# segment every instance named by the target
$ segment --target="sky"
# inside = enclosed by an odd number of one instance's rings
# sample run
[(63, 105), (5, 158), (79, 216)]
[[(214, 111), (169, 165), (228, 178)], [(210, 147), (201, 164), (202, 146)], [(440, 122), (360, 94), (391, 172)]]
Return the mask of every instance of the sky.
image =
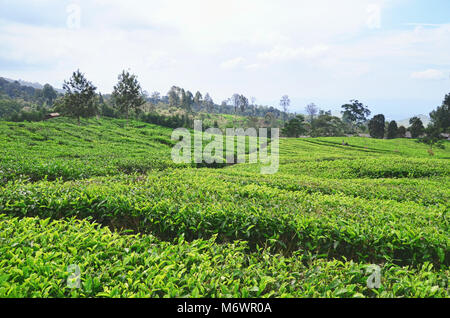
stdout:
[(314, 103), (320, 108), (338, 113), (341, 105), (352, 99), (357, 99), (369, 107), (373, 115), (381, 113), (388, 119), (401, 120), (418, 114), (427, 114), (441, 104), (445, 94), (450, 93), (450, 1), (446, 0), (158, 0), (141, 1), (96, 0), (0, 0), (0, 76), (51, 85), (61, 88), (63, 81), (79, 68), (102, 93), (111, 93), (119, 73), (124, 69), (136, 74), (144, 90), (149, 92), (158, 91), (165, 95), (173, 84), (195, 92), (209, 93), (217, 104), (236, 93), (256, 98), (258, 104), (278, 107), (281, 96), (289, 95), (291, 102), (290, 112), (302, 113), (307, 104)]

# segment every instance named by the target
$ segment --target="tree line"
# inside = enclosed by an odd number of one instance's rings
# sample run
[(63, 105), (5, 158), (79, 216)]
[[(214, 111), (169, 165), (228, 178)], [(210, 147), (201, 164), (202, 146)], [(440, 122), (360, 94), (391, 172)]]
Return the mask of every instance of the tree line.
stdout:
[(55, 100), (60, 95), (50, 84), (46, 84), (41, 88), (36, 88), (22, 84), (18, 81), (10, 81), (0, 77), (0, 118), (12, 121), (37, 121), (42, 120), (45, 116), (49, 107), (52, 107)]
[[(209, 93), (203, 94), (198, 91), (195, 94), (178, 86), (172, 86), (165, 97), (158, 92), (154, 92), (150, 94), (143, 90), (135, 75), (131, 74), (126, 70), (121, 73), (111, 95), (96, 94), (97, 88), (77, 69), (68, 81), (64, 81), (63, 89), (66, 93), (55, 101), (54, 110), (64, 115), (75, 117), (79, 123), (81, 118), (99, 115), (111, 117), (124, 117), (128, 120), (130, 116), (148, 122), (172, 127), (176, 125), (188, 127), (192, 127), (194, 113), (201, 112), (258, 117), (264, 117), (269, 115), (275, 118), (288, 118), (294, 116), (273, 107), (255, 105), (256, 98), (248, 98), (241, 94), (234, 94), (220, 105), (215, 104)], [(152, 111), (159, 102), (175, 108), (182, 110), (184, 114), (165, 116)], [(149, 104), (149, 112), (145, 113), (143, 104)]]
[(450, 122), (450, 94), (446, 94), (441, 106), (438, 107), (430, 113), (431, 123), (425, 128), (420, 117), (414, 117), (410, 119), (408, 128), (398, 125), (396, 121), (386, 121), (383, 114), (374, 115), (369, 121), (368, 117), (371, 113), (367, 106), (356, 100), (351, 100), (349, 104), (342, 105), (342, 118), (331, 115), (331, 111), (327, 112), (319, 109), (315, 104), (309, 104), (305, 109), (307, 116), (299, 115), (285, 123), (283, 130), (283, 134), (288, 137), (298, 137), (303, 135), (307, 135), (312, 137), (325, 136), (341, 136), (352, 134), (368, 132), (372, 138), (386, 139), (405, 138), (409, 131), (411, 137), (429, 145), (431, 149), (435, 146), (439, 147), (443, 147), (443, 139), (448, 139)]
[[(174, 128), (179, 127), (191, 127), (193, 123), (194, 113), (199, 112), (240, 115), (249, 117), (254, 126), (258, 124), (257, 117), (264, 117), (264, 123), (271, 125), (276, 118), (283, 121), (282, 135), (289, 137), (309, 136), (313, 137), (326, 136), (341, 136), (367, 133), (374, 138), (404, 138), (409, 131), (412, 138), (416, 138), (430, 145), (441, 145), (444, 134), (448, 134), (450, 117), (449, 112), (450, 94), (446, 95), (442, 105), (430, 113), (431, 123), (426, 129), (419, 117), (410, 118), (410, 127), (398, 126), (396, 121), (386, 121), (384, 114), (378, 114), (369, 119), (371, 112), (367, 106), (355, 99), (341, 106), (341, 117), (333, 116), (331, 111), (320, 110), (313, 102), (305, 107), (305, 115), (289, 113), (289, 109), (291, 102), (288, 95), (282, 96), (278, 108), (256, 105), (256, 98), (236, 93), (219, 105), (215, 103), (209, 93), (203, 94), (197, 90), (196, 94), (177, 86), (172, 86), (165, 97), (158, 92), (148, 93), (143, 90), (136, 76), (127, 71), (122, 71), (114, 88), (112, 94), (103, 96), (79, 69), (63, 84), (64, 94), (59, 93), (47, 83), (42, 89), (36, 89), (0, 78), (0, 94), (9, 99), (0, 99), (0, 117), (16, 121), (27, 120), (41, 120), (48, 111), (48, 108), (63, 115), (74, 117), (80, 124), (80, 119), (98, 115), (124, 118), (128, 121), (131, 116), (142, 121)], [(160, 103), (182, 110), (182, 113), (166, 116), (153, 111), (153, 106)], [(24, 106), (28, 101), (39, 105), (32, 111)], [(144, 111), (143, 104), (150, 104), (149, 111)]]

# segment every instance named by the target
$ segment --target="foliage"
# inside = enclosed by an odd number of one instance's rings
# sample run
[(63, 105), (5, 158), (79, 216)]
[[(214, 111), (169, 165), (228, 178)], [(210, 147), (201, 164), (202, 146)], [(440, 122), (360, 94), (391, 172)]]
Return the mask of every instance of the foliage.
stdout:
[(162, 297), (218, 297), (222, 298), (287, 297), (448, 297), (448, 270), (436, 272), (431, 264), (427, 263), (417, 269), (386, 264), (381, 266), (382, 279), (380, 289), (371, 289), (366, 285), (371, 273), (370, 266), (362, 263), (320, 260), (313, 260), (309, 266), (303, 265), (301, 253), (287, 257), (264, 250), (257, 253), (250, 252), (245, 241), (226, 244), (217, 244), (214, 239), (188, 242), (182, 237), (172, 243), (162, 242), (150, 235), (121, 235), (94, 223), (72, 219), (57, 221), (46, 219), (28, 218), (18, 219), (0, 215), (0, 263), (4, 270), (0, 277), (0, 297)]
[[(280, 106), (283, 110), (285, 116), (286, 115), (290, 106), (291, 101), (290, 100), (288, 95), (283, 95), (280, 101)], [(286, 117), (283, 119), (286, 120)]]
[(405, 138), (406, 136), (407, 129), (403, 126), (399, 126), (401, 127), (398, 127), (397, 134), (398, 132), (397, 137), (400, 138)]
[(340, 136), (344, 135), (344, 124), (341, 119), (335, 116), (332, 116), (330, 112), (326, 112), (320, 111), (319, 116), (311, 121), (311, 130), (310, 134), (312, 137), (325, 136), (325, 137)]
[(127, 71), (123, 71), (118, 77), (118, 82), (116, 86), (114, 86), (114, 90), (112, 94), (115, 106), (116, 106), (120, 113), (125, 114), (128, 121), (130, 111), (133, 110), (135, 111), (139, 109), (139, 107), (145, 103), (145, 101), (141, 87), (135, 75), (131, 74)]
[(45, 84), (42, 90), (42, 94), (48, 106), (52, 106), (54, 101), (57, 97), (57, 93), (54, 88), (50, 85), (49, 84)]
[(285, 125), (283, 129), (282, 130), (283, 135), (287, 136), (288, 137), (296, 137), (296, 138), (304, 134), (307, 130), (305, 126), (305, 119), (303, 115), (297, 115), (296, 117), (292, 119), (287, 123)]
[(78, 124), (80, 124), (80, 118), (86, 118), (94, 116), (98, 112), (96, 94), (96, 87), (92, 85), (78, 69), (67, 82), (65, 80), (63, 87), (65, 91), (65, 95), (60, 101), (55, 108), (55, 110), (64, 114), (65, 115), (77, 118)]
[(193, 122), (185, 115), (181, 116), (177, 115), (173, 116), (169, 116), (161, 115), (157, 113), (147, 113), (139, 116), (139, 120), (148, 123), (162, 126), (176, 129), (182, 127), (189, 127), (193, 126)]
[(380, 139), (384, 138), (385, 131), (385, 119), (384, 115), (380, 114), (379, 115), (375, 115), (369, 122), (368, 126), (371, 137)]
[[(435, 149), (433, 158), (427, 155), (427, 145), (406, 139), (381, 140), (355, 137), (340, 137), (280, 139), (280, 167), (277, 175), (260, 175), (260, 164), (239, 164), (219, 169), (195, 168), (191, 164), (177, 165), (171, 161), (171, 129), (131, 120), (125, 130), (125, 119), (83, 119), (79, 127), (72, 119), (58, 118), (36, 123), (0, 122), (0, 267), (0, 297), (448, 297), (449, 250), (448, 203), (450, 198), (449, 149)], [(380, 289), (367, 287), (368, 269), (378, 263), (382, 273)], [(68, 267), (73, 264), (80, 266), (81, 289), (67, 287)]]
[(409, 122), (411, 126), (408, 128), (411, 133), (412, 138), (417, 138), (421, 136), (425, 131), (425, 129), (422, 122), (420, 118), (416, 117), (412, 117)]
[(4, 78), (0, 77), (0, 95), (3, 95), (11, 99), (15, 99), (22, 100), (29, 103), (35, 103), (42, 106), (45, 101), (45, 98), (41, 89), (37, 89), (33, 87), (20, 84), (20, 81), (9, 81)]
[(396, 121), (391, 121), (390, 123), (389, 121), (387, 132), (387, 138), (389, 139), (393, 139), (398, 137), (399, 133), (399, 129), (397, 124)]
[(450, 133), (450, 94), (447, 94), (442, 104), (443, 105), (439, 107), (435, 110), (430, 113), (431, 121), (432, 119), (432, 124), (437, 127), (444, 133)]
[[(421, 142), (426, 144), (430, 146), (430, 149), (433, 149), (433, 147), (444, 148), (443, 140), (444, 138), (441, 134), (441, 128), (438, 126), (431, 124), (425, 129), (425, 136), (422, 137), (418, 139), (418, 142)], [(430, 151), (430, 155), (434, 155), (434, 153)]]
[(341, 112), (345, 120), (351, 123), (360, 124), (366, 121), (368, 116), (371, 114), (370, 110), (362, 103), (357, 100), (351, 100), (349, 104), (342, 105), (342, 107), (340, 107), (344, 110)]
[(315, 116), (318, 114), (319, 110), (317, 106), (313, 103), (311, 103), (306, 106), (305, 110), (309, 116), (309, 121), (311, 122), (313, 121)]
[(112, 175), (123, 172), (128, 173), (139, 172), (143, 173), (150, 170), (164, 169), (170, 166), (176, 167), (170, 157), (170, 150), (173, 143), (170, 129), (131, 120), (125, 130), (125, 120), (109, 119), (93, 119), (83, 120), (79, 127), (73, 120), (66, 118), (56, 118), (45, 122), (29, 123), (8, 123), (0, 122), (0, 141), (2, 145), (0, 152), (0, 183), (14, 179), (28, 179), (34, 181), (46, 178), (51, 181), (60, 178), (71, 180), (96, 176)]
[(8, 98), (1, 98), (0, 101), (0, 118), (7, 119), (11, 118), (14, 114), (18, 114), (25, 106), (23, 102), (22, 104), (20, 101)]
[(247, 107), (248, 107), (249, 103), (248, 99), (243, 95), (238, 94), (234, 94), (231, 99), (236, 113), (238, 109), (242, 112), (244, 112)]

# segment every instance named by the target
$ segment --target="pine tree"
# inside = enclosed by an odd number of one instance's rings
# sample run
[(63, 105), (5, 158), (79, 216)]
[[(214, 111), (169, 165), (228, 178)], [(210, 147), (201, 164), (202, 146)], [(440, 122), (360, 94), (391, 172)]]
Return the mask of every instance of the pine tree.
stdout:
[(78, 124), (80, 126), (80, 117), (86, 118), (94, 116), (98, 112), (98, 108), (96, 96), (96, 87), (92, 85), (78, 69), (68, 81), (64, 81), (63, 88), (65, 90), (65, 94), (61, 104), (55, 109), (66, 115), (77, 118)]
[(145, 99), (140, 85), (135, 75), (131, 74), (127, 71), (123, 71), (118, 77), (118, 84), (114, 86), (114, 90), (112, 94), (115, 105), (120, 112), (125, 115), (128, 123), (129, 115), (131, 109), (136, 111), (145, 103)]

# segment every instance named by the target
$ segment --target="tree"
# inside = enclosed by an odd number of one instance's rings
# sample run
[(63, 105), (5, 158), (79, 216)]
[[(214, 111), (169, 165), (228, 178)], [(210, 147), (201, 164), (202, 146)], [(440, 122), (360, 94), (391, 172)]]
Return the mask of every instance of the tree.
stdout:
[(192, 106), (194, 103), (194, 98), (193, 94), (189, 91), (187, 91), (185, 92), (183, 88), (182, 91), (182, 99), (181, 104), (182, 102), (182, 108), (185, 109), (186, 113), (190, 114), (192, 111)]
[(387, 133), (387, 138), (389, 139), (393, 139), (398, 137), (398, 126), (396, 122), (397, 121), (391, 121), (388, 126)]
[(209, 94), (210, 93), (206, 93), (205, 98), (204, 96), (203, 104), (204, 104), (206, 108), (208, 113), (211, 113), (213, 109), (214, 104), (213, 100)]
[(152, 92), (154, 93), (151, 93), (150, 99), (152, 103), (156, 104), (157, 103), (160, 101), (161, 97), (160, 93), (156, 91)]
[(397, 137), (400, 138), (404, 138), (406, 137), (406, 133), (407, 131), (405, 127), (403, 126), (399, 126), (401, 127), (398, 127), (397, 133)]
[(231, 98), (232, 105), (234, 106), (235, 113), (237, 113), (238, 108), (243, 113), (247, 107), (248, 107), (249, 103), (248, 99), (243, 95), (242, 95), (235, 93)]
[(282, 130), (282, 132), (285, 136), (290, 137), (294, 137), (296, 138), (300, 136), (305, 133), (306, 133), (307, 130), (305, 126), (305, 119), (303, 115), (297, 115), (296, 117), (292, 119), (287, 122)]
[(410, 125), (409, 130), (411, 133), (412, 138), (417, 138), (421, 136), (425, 131), (424, 125), (423, 124), (420, 118), (416, 117), (412, 117), (409, 122), (411, 126)]
[(441, 106), (439, 107), (435, 110), (430, 113), (432, 124), (440, 129), (442, 133), (449, 133), (450, 131), (450, 94), (447, 94)]
[(241, 112), (244, 113), (245, 109), (249, 106), (249, 102), (247, 98), (244, 95), (240, 95), (240, 100), (239, 104)]
[(357, 126), (367, 121), (367, 118), (371, 113), (369, 109), (357, 100), (351, 100), (349, 104), (342, 105), (341, 108), (344, 110), (340, 112), (343, 116), (343, 119), (347, 122), (353, 125), (357, 125)]
[(169, 103), (170, 106), (176, 107), (180, 107), (181, 105), (181, 88), (180, 88), (176, 86), (172, 86), (168, 93)]
[(331, 115), (331, 112), (326, 112), (321, 110), (318, 116), (311, 124), (311, 131), (310, 133), (312, 137), (327, 136), (331, 137), (332, 136), (342, 136), (344, 133), (344, 124), (340, 118)]
[(55, 99), (56, 99), (57, 95), (57, 93), (54, 89), (50, 84), (45, 84), (42, 91), (43, 96), (46, 101), (48, 106), (52, 106)]
[(198, 91), (197, 91), (194, 98), (194, 103), (199, 106), (203, 103), (203, 98), (202, 94)]
[(316, 116), (318, 112), (318, 107), (313, 103), (311, 103), (306, 106), (305, 110), (310, 117), (310, 121), (311, 123), (314, 119), (314, 116)]
[(145, 103), (145, 99), (140, 85), (135, 75), (131, 74), (127, 71), (123, 71), (118, 77), (118, 82), (114, 89), (112, 94), (115, 105), (121, 113), (126, 115), (127, 122), (128, 124), (129, 113), (131, 109), (136, 111)]
[(17, 114), (24, 108), (24, 104), (19, 100), (15, 99), (11, 99), (6, 97), (7, 98), (1, 98), (0, 101), (0, 118), (4, 119), (8, 119), (15, 114)]
[(280, 105), (284, 113), (284, 121), (286, 121), (286, 117), (290, 103), (291, 102), (288, 95), (283, 95), (280, 101)]
[(257, 108), (256, 103), (257, 100), (256, 97), (252, 97), (250, 98), (251, 106), (251, 116), (255, 116), (255, 112)]
[(63, 88), (65, 91), (64, 97), (61, 101), (56, 110), (66, 115), (77, 118), (78, 124), (80, 126), (80, 117), (86, 118), (94, 116), (98, 111), (96, 95), (96, 87), (92, 85), (78, 69), (68, 81), (64, 81)]
[(444, 138), (441, 133), (441, 129), (438, 125), (430, 124), (424, 131), (425, 135), (424, 136), (419, 138), (418, 141), (426, 144), (430, 146), (430, 152), (429, 150), (430, 155), (434, 155), (433, 151), (432, 150), (434, 146), (444, 149), (445, 147), (443, 143)]
[(232, 95), (231, 100), (232, 104), (234, 107), (235, 113), (237, 113), (237, 109), (239, 108), (240, 102), (240, 95), (236, 93)]
[(385, 128), (385, 119), (384, 115), (380, 114), (376, 115), (370, 120), (368, 125), (369, 129), (370, 136), (373, 138), (377, 138), (382, 139), (384, 138)]

